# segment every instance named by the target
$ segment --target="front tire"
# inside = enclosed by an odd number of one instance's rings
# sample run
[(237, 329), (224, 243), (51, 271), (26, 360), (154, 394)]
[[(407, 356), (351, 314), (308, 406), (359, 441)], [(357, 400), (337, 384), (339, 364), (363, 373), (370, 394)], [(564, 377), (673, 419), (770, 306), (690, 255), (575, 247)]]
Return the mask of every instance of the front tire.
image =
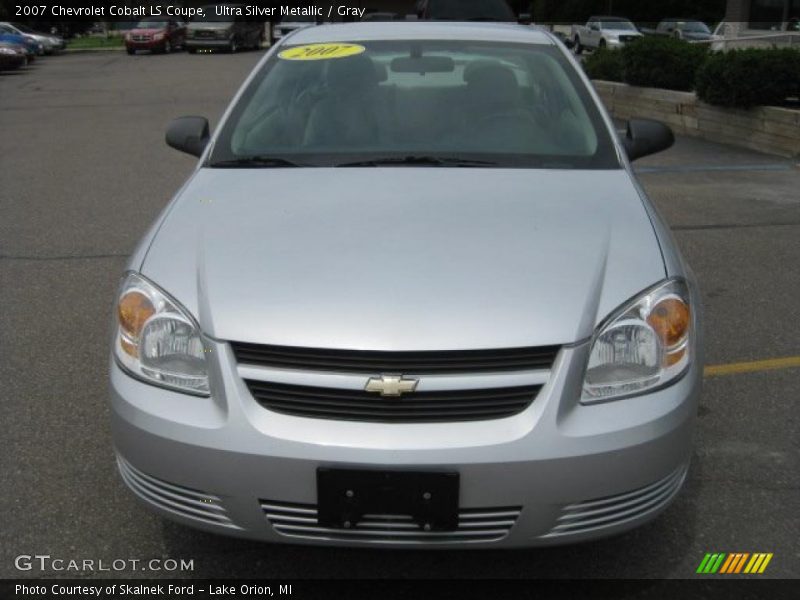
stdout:
[(134, 55), (136, 51), (132, 48), (127, 48), (126, 50), (128, 55)]
[(235, 38), (232, 38), (229, 44), (228, 51), (231, 54), (235, 54), (238, 50), (238, 46), (236, 41)]
[(603, 39), (601, 39), (598, 46), (598, 49), (601, 50), (605, 49), (607, 46), (607, 44), (605, 40)]
[(171, 42), (168, 40), (166, 40), (163, 45), (161, 49), (161, 53), (167, 54), (171, 53), (173, 49), (172, 46)]
[(579, 36), (576, 35), (574, 40), (574, 44), (575, 54), (578, 55), (582, 54), (583, 50), (583, 46), (581, 45)]
[(193, 47), (189, 47), (188, 46), (187, 51), (189, 54), (195, 54), (197, 53), (197, 49)]

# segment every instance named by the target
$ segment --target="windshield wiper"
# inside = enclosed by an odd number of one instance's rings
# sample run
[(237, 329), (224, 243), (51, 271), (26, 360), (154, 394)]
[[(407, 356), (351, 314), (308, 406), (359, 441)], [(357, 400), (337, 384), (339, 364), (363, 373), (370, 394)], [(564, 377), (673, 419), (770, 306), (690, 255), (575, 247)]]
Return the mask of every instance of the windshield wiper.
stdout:
[(482, 167), (495, 166), (497, 163), (490, 161), (468, 159), (467, 158), (424, 156), (413, 155), (404, 157), (388, 157), (369, 159), (358, 161), (342, 163), (335, 165), (338, 167), (361, 167), (384, 166), (442, 166), (465, 167)]
[(234, 159), (217, 161), (209, 164), (209, 166), (215, 168), (297, 168), (305, 166), (294, 162), (284, 158), (258, 155), (253, 155)]

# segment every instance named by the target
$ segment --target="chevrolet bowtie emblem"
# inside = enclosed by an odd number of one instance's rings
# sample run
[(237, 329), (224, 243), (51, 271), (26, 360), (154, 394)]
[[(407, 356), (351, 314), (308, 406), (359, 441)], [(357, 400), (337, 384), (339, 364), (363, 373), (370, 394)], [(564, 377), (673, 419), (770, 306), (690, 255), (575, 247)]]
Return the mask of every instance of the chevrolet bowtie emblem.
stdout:
[(391, 375), (383, 375), (378, 378), (370, 378), (366, 384), (365, 391), (379, 393), (383, 396), (387, 396), (398, 397), (405, 393), (414, 392), (420, 380), (414, 379), (404, 379), (402, 375), (397, 376)]

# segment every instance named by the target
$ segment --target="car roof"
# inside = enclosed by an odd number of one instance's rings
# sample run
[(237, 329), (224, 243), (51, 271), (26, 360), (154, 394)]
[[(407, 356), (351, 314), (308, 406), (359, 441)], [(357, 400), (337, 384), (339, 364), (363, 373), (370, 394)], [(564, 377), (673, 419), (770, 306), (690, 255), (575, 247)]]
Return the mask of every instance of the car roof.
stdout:
[(536, 27), (509, 23), (487, 22), (406, 21), (392, 22), (364, 22), (327, 24), (301, 29), (284, 39), (287, 44), (302, 44), (356, 41), (417, 39), (422, 40), (459, 40), (482, 41), (513, 42), (548, 45), (554, 45), (551, 35)]

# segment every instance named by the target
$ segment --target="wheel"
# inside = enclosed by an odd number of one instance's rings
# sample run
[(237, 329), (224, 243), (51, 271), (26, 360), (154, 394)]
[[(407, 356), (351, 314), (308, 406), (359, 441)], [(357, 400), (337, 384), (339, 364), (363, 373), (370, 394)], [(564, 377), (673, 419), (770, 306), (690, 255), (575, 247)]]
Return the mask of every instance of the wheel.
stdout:
[(576, 35), (574, 40), (574, 44), (575, 54), (579, 55), (581, 54), (583, 50), (583, 46), (581, 45), (579, 36)]
[(126, 50), (128, 55), (134, 55), (136, 51), (135, 50), (134, 48), (127, 48)]
[(237, 52), (238, 48), (237, 42), (236, 42), (235, 38), (232, 38), (229, 44), (228, 52), (232, 54), (234, 54)]
[(603, 39), (601, 39), (597, 48), (601, 50), (606, 48), (607, 46), (607, 44), (605, 40)]
[(161, 52), (167, 54), (171, 53), (173, 48), (171, 43), (167, 38), (164, 43), (161, 49)]
[(193, 47), (190, 47), (186, 49), (189, 54), (195, 54), (197, 53), (197, 49)]

